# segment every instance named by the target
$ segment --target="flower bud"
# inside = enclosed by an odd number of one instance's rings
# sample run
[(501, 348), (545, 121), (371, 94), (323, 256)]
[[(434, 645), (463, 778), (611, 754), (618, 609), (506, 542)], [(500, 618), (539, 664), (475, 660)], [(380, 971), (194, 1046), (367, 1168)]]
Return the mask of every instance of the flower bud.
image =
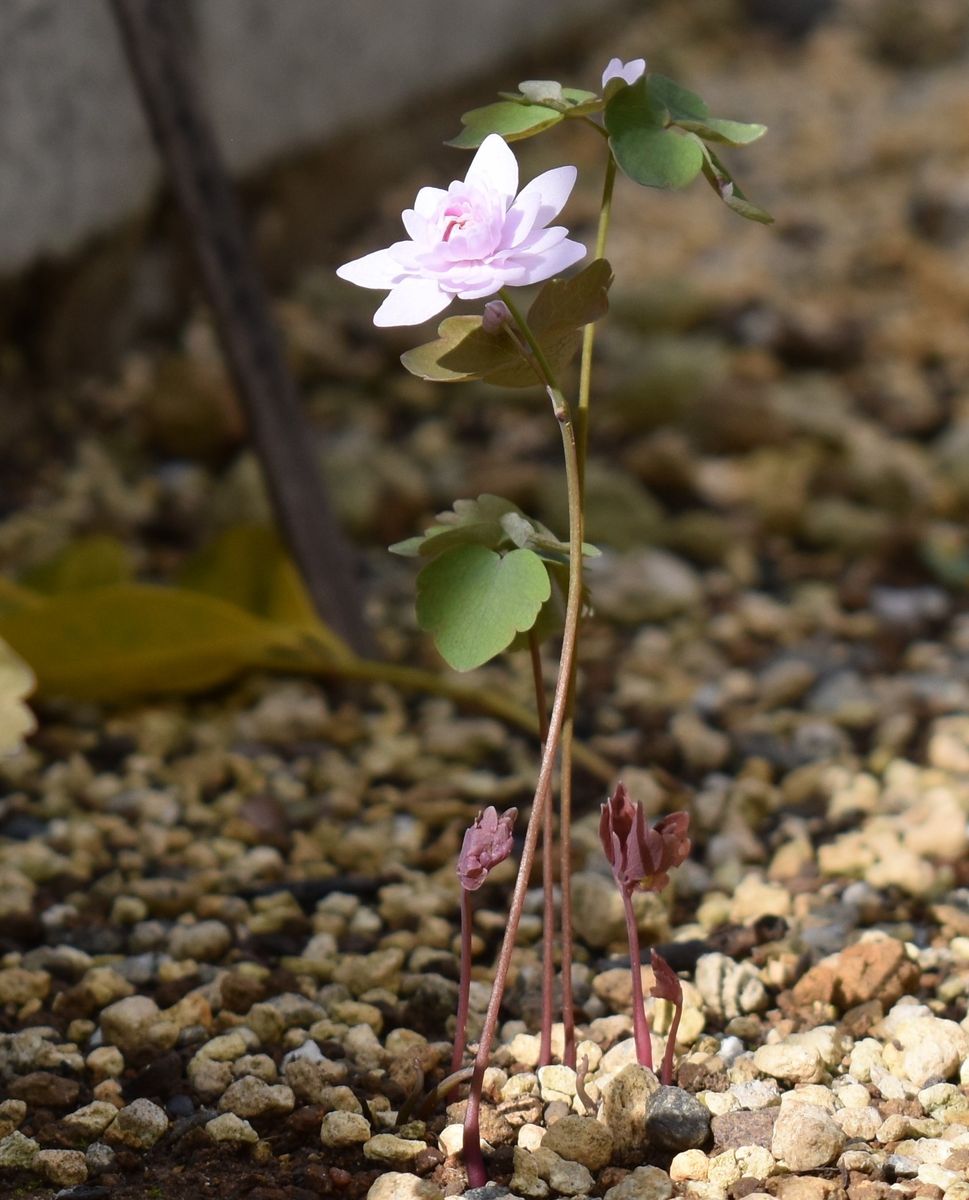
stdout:
[(503, 300), (492, 300), (485, 305), (482, 317), (482, 327), (485, 332), (492, 335), (499, 333), (504, 326), (509, 323), (511, 316), (510, 311)]

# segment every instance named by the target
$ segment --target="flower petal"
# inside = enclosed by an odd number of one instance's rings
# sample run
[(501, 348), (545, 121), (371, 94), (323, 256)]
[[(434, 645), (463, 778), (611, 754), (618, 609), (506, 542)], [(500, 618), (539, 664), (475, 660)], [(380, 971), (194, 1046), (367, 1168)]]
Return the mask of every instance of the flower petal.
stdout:
[(498, 134), (489, 134), (482, 143), (470, 165), (464, 181), (484, 193), (498, 193), (504, 200), (504, 206), (506, 209), (516, 194), (518, 183), (518, 165), (514, 154), (504, 140)]
[(428, 220), (414, 209), (407, 209), (402, 212), (402, 222), (407, 233), (414, 242), (422, 242), (427, 238), (428, 230)]
[(541, 204), (541, 196), (537, 193), (527, 194), (530, 190), (526, 187), (508, 210), (503, 223), (500, 241), (503, 251), (515, 247), (531, 234), (536, 225), (545, 223), (538, 221)]
[(565, 239), (555, 246), (538, 254), (522, 253), (515, 256), (508, 265), (518, 267), (522, 273), (516, 281), (516, 286), (524, 286), (542, 281), (560, 273), (577, 262), (587, 254), (587, 248), (580, 243)]
[(448, 198), (446, 190), (428, 186), (420, 188), (414, 201), (413, 208), (418, 214), (426, 219), (433, 217), (441, 203)]
[(410, 277), (398, 283), (390, 292), (374, 315), (374, 324), (381, 327), (419, 324), (440, 312), (450, 304), (452, 296), (442, 292), (436, 281)]
[(362, 287), (383, 289), (392, 287), (401, 280), (403, 273), (401, 265), (391, 254), (390, 249), (383, 249), (371, 253), (340, 266), (336, 272), (339, 277)]
[(563, 166), (545, 172), (534, 179), (524, 187), (512, 206), (509, 215), (523, 203), (531, 203), (533, 196), (539, 199), (539, 210), (533, 225), (543, 227), (558, 215), (567, 201), (577, 179), (577, 169), (573, 166)]

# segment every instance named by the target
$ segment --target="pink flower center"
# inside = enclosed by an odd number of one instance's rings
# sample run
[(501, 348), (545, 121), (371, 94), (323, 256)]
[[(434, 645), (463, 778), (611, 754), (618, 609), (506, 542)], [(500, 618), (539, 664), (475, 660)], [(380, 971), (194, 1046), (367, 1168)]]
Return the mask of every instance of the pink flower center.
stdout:
[(468, 223), (471, 215), (468, 210), (468, 204), (452, 203), (444, 211), (443, 215), (445, 222), (442, 238), (445, 242), (449, 241), (455, 229), (462, 230)]

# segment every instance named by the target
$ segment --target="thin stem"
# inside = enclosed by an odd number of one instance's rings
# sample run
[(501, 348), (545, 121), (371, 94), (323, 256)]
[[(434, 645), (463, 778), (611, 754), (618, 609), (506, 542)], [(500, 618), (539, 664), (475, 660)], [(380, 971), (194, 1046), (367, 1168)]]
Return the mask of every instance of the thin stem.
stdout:
[[(550, 802), (545, 809), (543, 825), (543, 946), (542, 969), (542, 1008), (539, 1065), (548, 1065), (551, 1061), (551, 1028), (553, 1017), (555, 926), (553, 854), (554, 846), (554, 821), (553, 806)], [(536, 708), (542, 733), (543, 752), (547, 736), (548, 722), (547, 707), (539, 643), (533, 627), (529, 632), (529, 645), (536, 698)]]
[(632, 1010), (634, 1033), (638, 1063), (652, 1070), (653, 1064), (650, 1028), (646, 1017), (641, 972), (641, 954), (639, 934), (630, 894), (623, 888), (622, 892), (629, 949), (632, 984)]
[(545, 807), (549, 803), (553, 775), (565, 714), (581, 609), (582, 583), (581, 575), (582, 519), (576, 440), (569, 407), (523, 318), (503, 292), (502, 296), (512, 313), (544, 372), (544, 382), (560, 425), (565, 461), (569, 516), (570, 569), (560, 661), (548, 731), (504, 936), (496, 967), (495, 977), (480, 1039), (469, 1094), (464, 1127), (464, 1154), (470, 1188), (484, 1186), (487, 1178), (480, 1150), (479, 1121), (483, 1076), (489, 1061), (515, 942), (535, 857), (539, 832), (543, 824)]
[[(564, 1031), (564, 1064), (574, 1068), (576, 1056), (574, 1006), (572, 983), (573, 940), (571, 814), (573, 760), (579, 760), (582, 747), (574, 744), (574, 713), (576, 686), (574, 658), (570, 673), (567, 713), (563, 732), (561, 758), (560, 854), (562, 1007)], [(596, 330), (596, 323), (589, 323), (583, 330), (576, 428), (580, 507), (584, 521), (585, 481), (589, 415), (591, 396), (591, 376)], [(595, 247), (595, 259), (603, 258), (608, 234), (616, 172), (615, 160), (610, 150), (607, 158)]]
[(572, 871), (571, 853), (572, 763), (574, 743), (574, 674), (573, 670), (567, 715), (563, 727), (561, 744), (560, 797), (560, 886), (562, 1009), (564, 1033), (563, 1064), (576, 1069), (576, 1051), (574, 1005), (572, 982), (573, 938), (573, 915), (571, 885)]
[(471, 892), (461, 887), (461, 952), (459, 1000), (451, 1067), (452, 1074), (458, 1072), (461, 1067), (466, 1040), (466, 1031), (469, 1003), (471, 975), (472, 939), (472, 909)]
[[(585, 469), (586, 465), (591, 387), (591, 374), (596, 331), (596, 323), (591, 323), (584, 326), (580, 363), (580, 373), (576, 420), (576, 426), (580, 479), (584, 497)], [(612, 200), (616, 176), (616, 163), (610, 151), (607, 159), (595, 246), (595, 259), (603, 258), (610, 224)]]

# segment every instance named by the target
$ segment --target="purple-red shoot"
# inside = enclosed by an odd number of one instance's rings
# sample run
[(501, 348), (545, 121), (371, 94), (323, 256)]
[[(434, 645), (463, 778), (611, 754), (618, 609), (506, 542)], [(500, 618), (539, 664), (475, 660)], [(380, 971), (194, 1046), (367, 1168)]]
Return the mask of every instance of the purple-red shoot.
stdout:
[(667, 1041), (661, 1071), (661, 1082), (665, 1085), (672, 1085), (673, 1058), (677, 1033), (682, 1012), (683, 1000), (682, 985), (677, 975), (665, 960), (656, 950), (651, 949), (651, 961), (654, 977), (654, 983), (650, 993), (654, 998), (669, 1001), (674, 1007), (674, 1013), (667, 1036)]
[[(470, 992), (472, 921), (471, 893), (482, 886), (491, 870), (510, 855), (513, 845), (512, 831), (518, 810), (512, 807), (500, 816), (492, 805), (477, 816), (465, 834), (456, 869), (461, 886), (461, 960), (459, 1002), (451, 1067), (452, 1074), (460, 1070), (464, 1053)], [(469, 1177), (479, 1187), (486, 1179), (480, 1148), (480, 1137), (476, 1119), (466, 1123), (464, 1138), (465, 1162)], [(469, 1095), (468, 1113), (476, 1116), (480, 1102)]]
[(477, 816), (465, 834), (456, 869), (461, 886), (461, 959), (459, 1003), (451, 1068), (452, 1072), (459, 1071), (464, 1053), (470, 990), (472, 923), (471, 893), (483, 885), (490, 871), (510, 854), (513, 844), (512, 830), (517, 814), (517, 808), (510, 809), (500, 816), (492, 805)]
[(639, 1063), (651, 1070), (653, 1066), (650, 1030), (645, 1012), (641, 973), (641, 954), (638, 930), (632, 903), (632, 893), (638, 890), (659, 892), (668, 884), (670, 870), (680, 865), (689, 854), (691, 845), (688, 835), (689, 815), (681, 812), (668, 815), (650, 828), (642, 805), (632, 801), (621, 781), (607, 803), (602, 806), (599, 832), (604, 851), (622, 895), (630, 953), (632, 985), (634, 1035)]

